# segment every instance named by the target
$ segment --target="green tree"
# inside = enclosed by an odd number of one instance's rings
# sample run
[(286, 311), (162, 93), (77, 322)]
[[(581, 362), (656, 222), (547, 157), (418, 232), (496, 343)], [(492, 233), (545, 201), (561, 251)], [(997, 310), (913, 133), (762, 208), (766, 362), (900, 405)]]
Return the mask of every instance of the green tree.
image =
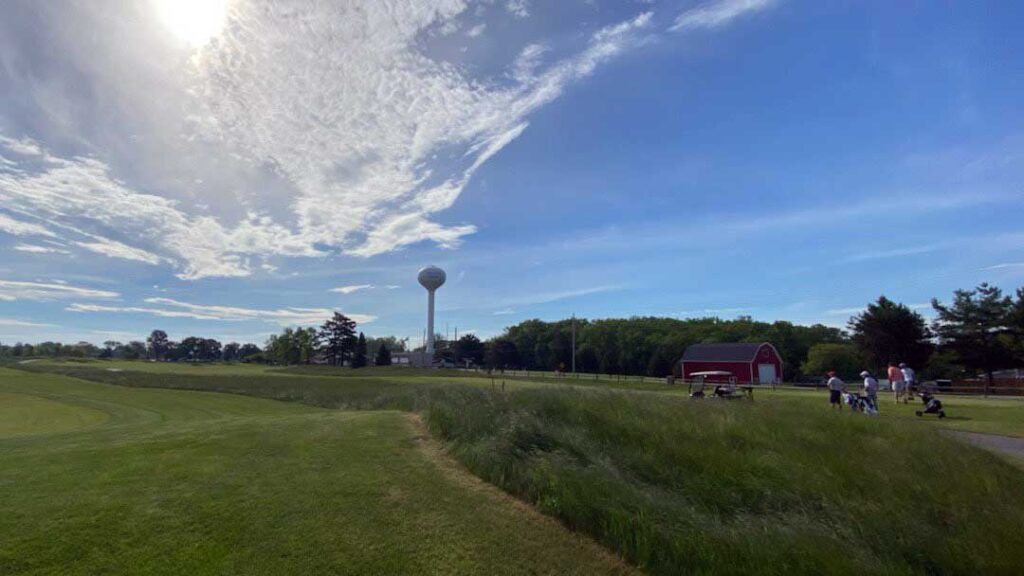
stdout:
[(390, 353), (403, 352), (406, 350), (405, 341), (394, 336), (377, 337), (367, 336), (366, 338), (368, 350), (378, 350), (381, 344), (385, 345)]
[(128, 343), (119, 347), (116, 355), (122, 358), (130, 360), (137, 360), (146, 357), (147, 353), (147, 347), (146, 343), (139, 341), (131, 341)]
[(200, 362), (219, 360), (221, 356), (221, 343), (214, 339), (190, 336), (184, 339), (177, 347), (176, 355), (178, 359), (184, 359), (189, 361)]
[(375, 355), (375, 366), (388, 366), (392, 365), (392, 359), (391, 352), (384, 342), (380, 342)]
[(294, 331), (292, 344), (295, 349), (292, 353), (295, 363), (304, 364), (310, 364), (315, 356), (319, 345), (319, 334), (316, 328), (298, 328)]
[(502, 370), (516, 368), (520, 366), (520, 362), (518, 350), (516, 345), (512, 340), (505, 338), (497, 338), (490, 341), (486, 347), (485, 360), (487, 366), (492, 369), (498, 369)]
[(891, 363), (905, 362), (919, 370), (924, 369), (931, 354), (933, 346), (930, 341), (930, 335), (923, 317), (903, 304), (894, 302), (882, 295), (876, 302), (868, 304), (866, 310), (850, 319), (848, 326), (853, 340), (870, 366), (877, 370)]
[(236, 342), (232, 342), (223, 346), (222, 351), (222, 360), (225, 362), (234, 362), (239, 360), (239, 353), (241, 346)]
[(147, 340), (148, 349), (150, 358), (156, 360), (162, 360), (166, 358), (170, 343), (166, 332), (162, 330), (153, 330)]
[(972, 290), (955, 290), (953, 301), (948, 307), (935, 299), (931, 302), (938, 316), (933, 324), (933, 331), (939, 336), (940, 346), (955, 353), (960, 363), (970, 369), (982, 371), (986, 376), (986, 391), (992, 384), (994, 371), (1012, 365), (1012, 356), (1007, 337), (1011, 332), (1009, 324), (1014, 307), (1011, 299), (1003, 294), (999, 288), (984, 283)]
[(475, 365), (479, 365), (483, 364), (485, 349), (484, 345), (477, 336), (470, 334), (465, 334), (458, 339), (455, 344), (455, 360), (457, 364), (464, 364), (467, 360)]
[(261, 349), (257, 346), (250, 343), (246, 343), (240, 347), (237, 358), (244, 362), (252, 361), (252, 358), (258, 355), (262, 355)]
[(368, 360), (368, 355), (366, 339), (363, 333), (359, 332), (352, 359), (352, 368), (362, 368), (367, 366)]
[(1024, 287), (1017, 290), (1015, 299), (1009, 311), (1007, 319), (1009, 347), (1012, 355), (1017, 366), (1024, 365)]
[(350, 358), (357, 342), (356, 331), (356, 322), (340, 313), (335, 312), (332, 318), (326, 321), (321, 327), (319, 333), (320, 350), (332, 365), (340, 366)]
[(593, 347), (588, 344), (581, 345), (577, 353), (576, 362), (577, 371), (585, 373), (596, 373), (599, 369), (599, 362)]
[(865, 361), (859, 350), (855, 345), (849, 344), (823, 343), (812, 346), (809, 351), (807, 359), (803, 364), (801, 370), (806, 375), (823, 375), (829, 371), (834, 371), (843, 379), (855, 379), (860, 372), (865, 369)]
[(119, 341), (108, 340), (103, 343), (104, 347), (100, 354), (100, 358), (113, 358), (117, 350), (123, 346)]
[(951, 350), (937, 348), (933, 353), (925, 369), (920, 373), (922, 380), (931, 380), (963, 378), (965, 375), (965, 367), (958, 363), (960, 358)]
[(661, 377), (667, 376), (672, 374), (675, 360), (673, 351), (663, 346), (658, 348), (650, 358), (646, 371), (648, 376)]

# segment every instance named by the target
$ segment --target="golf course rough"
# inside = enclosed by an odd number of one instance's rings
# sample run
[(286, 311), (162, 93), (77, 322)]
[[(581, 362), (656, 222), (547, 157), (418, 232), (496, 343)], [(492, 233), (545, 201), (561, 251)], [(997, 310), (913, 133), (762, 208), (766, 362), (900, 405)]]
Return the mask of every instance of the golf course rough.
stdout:
[[(357, 415), (405, 415), (405, 432), (382, 436), (381, 454), (403, 443), (424, 452), (418, 436), (410, 436), (409, 413), (420, 415), (431, 436), (444, 444), (444, 453), (479, 477), (522, 500), (580, 534), (586, 534), (649, 574), (1019, 574), (1024, 558), (1024, 487), (1020, 469), (1005, 458), (949, 437), (950, 429), (1020, 435), (1021, 402), (949, 398), (950, 417), (942, 420), (917, 418), (912, 405), (884, 407), (880, 418), (828, 411), (827, 397), (812, 390), (761, 391), (756, 402), (692, 402), (678, 388), (556, 382), (509, 378), (506, 386), (469, 372), (379, 368), (355, 370), (107, 361), (39, 362), (18, 369), (51, 379), (54, 373), (142, 392), (160, 392), (191, 399), (195, 390), (286, 401), (303, 423), (283, 438), (310, 434), (313, 420), (307, 406), (360, 412), (327, 412), (340, 420), (330, 430)], [(409, 498), (425, 497), (429, 505), (446, 495), (462, 495), (472, 484), (434, 492), (428, 486), (397, 490), (365, 511), (384, 522), (398, 502), (398, 522), (416, 523)], [(514, 568), (541, 573), (572, 573), (586, 568), (553, 547), (537, 546), (533, 562)], [(486, 573), (507, 559), (499, 554), (468, 566), (434, 553), (440, 546), (421, 549), (438, 563), (415, 565), (420, 571)], [(464, 535), (463, 513), (477, 505), (463, 498), (443, 504), (450, 525), (433, 517), (425, 526), (441, 525)], [(245, 462), (251, 475), (262, 467), (280, 468), (275, 458), (258, 453)], [(521, 549), (541, 531), (509, 529), (503, 533)], [(361, 447), (357, 440), (348, 449), (321, 456), (334, 465), (342, 454), (351, 467)], [(328, 490), (311, 476), (302, 483), (306, 491)], [(606, 556), (599, 561), (605, 571), (623, 569)], [(284, 424), (262, 416), (256, 421), (284, 431)], [(232, 444), (225, 442), (207, 456), (212, 461)], [(175, 429), (186, 426), (189, 416), (179, 413)], [(339, 546), (332, 539), (305, 550)], [(237, 441), (252, 443), (257, 427)], [(349, 471), (354, 477), (366, 472), (362, 464)], [(197, 483), (204, 491), (217, 477)], [(112, 415), (103, 428), (116, 425)]]
[(15, 415), (0, 432), (0, 574), (268, 574), (627, 574), (633, 571), (597, 545), (499, 494), (495, 488), (460, 481), (423, 449), (421, 435), (405, 414), (393, 411), (344, 412), (234, 395), (111, 386), (58, 376), (0, 369), (0, 392), (4, 416)]

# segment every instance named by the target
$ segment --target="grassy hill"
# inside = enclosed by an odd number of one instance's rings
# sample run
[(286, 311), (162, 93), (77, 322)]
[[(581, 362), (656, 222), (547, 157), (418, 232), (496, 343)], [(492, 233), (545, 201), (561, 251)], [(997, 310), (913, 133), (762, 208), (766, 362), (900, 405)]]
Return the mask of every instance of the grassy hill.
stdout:
[(622, 574), (631, 571), (597, 545), (578, 536), (450, 465), (425, 440), (407, 414), (391, 411), (346, 412), (231, 395), (108, 386), (59, 376), (0, 370), (0, 574), (463, 574), (470, 573), (577, 574)]
[(795, 392), (762, 394), (756, 402), (692, 402), (678, 394), (509, 380), (504, 393), (487, 379), (468, 375), (393, 370), (337, 371), (302, 369), (296, 373), (259, 367), (173, 367), (141, 363), (45, 364), (31, 364), (33, 370), (49, 370), (124, 385), (232, 392), (325, 407), (368, 410), (397, 409), (422, 413), (432, 433), (446, 442), (449, 452), (477, 475), (528, 502), (572, 528), (592, 536), (649, 573), (771, 573), (988, 574), (1011, 573), (1024, 563), (1024, 487), (1020, 471), (1000, 458), (942, 435), (940, 426), (970, 426), (1015, 432), (1024, 406), (1014, 402), (953, 400), (950, 421), (916, 419), (910, 406), (883, 405), (883, 418), (829, 412), (822, 394)]

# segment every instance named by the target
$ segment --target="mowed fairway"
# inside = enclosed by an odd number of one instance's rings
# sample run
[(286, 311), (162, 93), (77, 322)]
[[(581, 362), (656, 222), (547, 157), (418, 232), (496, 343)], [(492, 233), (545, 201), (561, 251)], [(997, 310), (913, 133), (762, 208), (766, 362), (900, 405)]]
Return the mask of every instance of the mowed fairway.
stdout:
[(597, 545), (578, 536), (450, 465), (422, 436), (408, 415), (393, 411), (346, 412), (227, 394), (112, 386), (59, 376), (0, 369), (0, 574), (460, 574), (471, 573), (588, 574), (627, 573), (631, 571)]
[[(692, 401), (681, 387), (615, 385), (495, 378), (455, 371), (160, 364), (144, 362), (37, 362), (19, 366), (29, 384), (2, 391), (105, 410), (106, 421), (73, 431), (9, 437), (10, 446), (46, 438), (72, 444), (78, 454), (105, 455), (113, 442), (127, 478), (93, 487), (96, 500), (132, 502), (132, 514), (114, 512), (102, 523), (77, 503), (39, 512), (23, 492), (10, 505), (33, 523), (58, 518), (65, 509), (84, 510), (78, 533), (102, 539), (109, 562), (158, 549), (170, 558), (195, 548), (207, 563), (168, 563), (230, 573), (253, 571), (327, 573), (346, 571), (378, 573), (508, 573), (598, 573), (623, 569), (585, 540), (574, 540), (555, 524), (536, 519), (535, 509), (596, 540), (649, 574), (1017, 574), (1024, 563), (1024, 476), (1004, 457), (973, 447), (950, 432), (974, 428), (1016, 434), (1024, 404), (1014, 400), (949, 399), (947, 420), (915, 418), (915, 406), (884, 404), (882, 418), (830, 411), (824, 392), (811, 390), (758, 390), (755, 402)], [(38, 493), (37, 500), (66, 500), (75, 483), (52, 472), (65, 462), (51, 454), (41, 475), (28, 451), (16, 467), (40, 483), (58, 475), (63, 480)], [(448, 464), (435, 444), (416, 440), (415, 418), (420, 418), (448, 453), (477, 476), (534, 506), (515, 503)], [(35, 548), (16, 557), (45, 557), (46, 542), (66, 533), (44, 524), (18, 546)], [(168, 514), (169, 503), (132, 500), (155, 485), (157, 495), (179, 492), (189, 508)], [(145, 517), (155, 507), (158, 530), (143, 537), (129, 518)], [(91, 460), (77, 466), (92, 475), (105, 470)], [(95, 407), (101, 393), (121, 409)], [(110, 537), (136, 541), (111, 548)]]

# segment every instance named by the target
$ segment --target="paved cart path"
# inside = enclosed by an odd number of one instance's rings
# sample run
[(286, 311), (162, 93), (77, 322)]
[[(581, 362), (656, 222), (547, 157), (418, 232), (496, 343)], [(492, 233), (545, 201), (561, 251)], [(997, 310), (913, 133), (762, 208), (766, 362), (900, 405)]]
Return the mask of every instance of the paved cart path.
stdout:
[(1020, 438), (993, 434), (959, 431), (951, 431), (953, 435), (974, 445), (982, 448), (1023, 459), (1024, 459), (1024, 438)]

